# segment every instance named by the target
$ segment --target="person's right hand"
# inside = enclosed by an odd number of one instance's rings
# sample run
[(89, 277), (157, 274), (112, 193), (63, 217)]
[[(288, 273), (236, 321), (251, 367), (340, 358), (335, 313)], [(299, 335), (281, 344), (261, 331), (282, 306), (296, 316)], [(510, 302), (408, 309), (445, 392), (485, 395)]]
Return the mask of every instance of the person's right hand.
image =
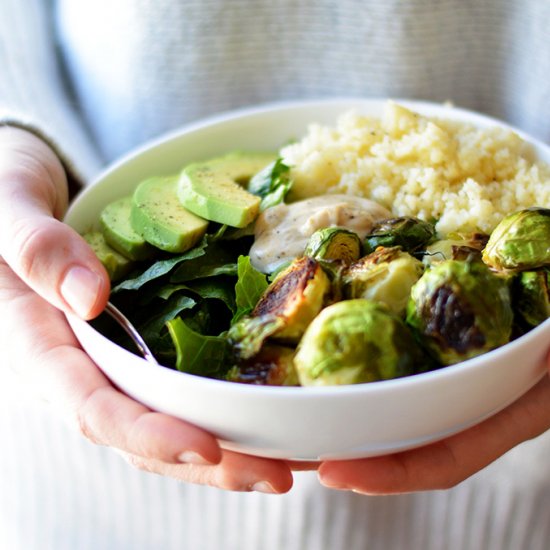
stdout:
[(72, 312), (84, 319), (91, 319), (102, 311), (108, 298), (109, 284), (106, 272), (84, 240), (60, 220), (67, 206), (67, 184), (64, 169), (52, 150), (39, 138), (27, 131), (0, 126), (0, 368), (11, 367), (31, 389), (59, 411), (64, 418), (92, 442), (115, 448), (138, 468), (186, 481), (211, 485), (230, 490), (280, 493), (288, 491), (293, 483), (289, 463), (254, 457), (221, 450), (214, 436), (179, 419), (151, 411), (114, 388), (80, 347), (62, 312)]

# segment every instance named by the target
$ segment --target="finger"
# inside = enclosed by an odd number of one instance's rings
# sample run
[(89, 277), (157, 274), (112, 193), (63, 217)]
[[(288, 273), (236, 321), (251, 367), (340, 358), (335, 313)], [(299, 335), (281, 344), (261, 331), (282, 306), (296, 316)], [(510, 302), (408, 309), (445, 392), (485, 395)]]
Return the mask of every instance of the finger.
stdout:
[(14, 130), (7, 145), (5, 130), (1, 130), (0, 136), (0, 253), (23, 281), (52, 304), (65, 311), (71, 311), (82, 318), (89, 319), (99, 314), (107, 302), (110, 287), (107, 273), (93, 252), (81, 236), (52, 216), (61, 216), (66, 205), (67, 185), (62, 167), (48, 147), (37, 139), (31, 140), (26, 132)]
[[(0, 292), (3, 316), (11, 322), (1, 324), (1, 337), (13, 354), (11, 361), (13, 369), (25, 379), (29, 386), (37, 389), (65, 419), (89, 439), (97, 444), (116, 447), (130, 453), (167, 462), (217, 463), (221, 456), (219, 445), (213, 436), (196, 427), (175, 418), (152, 411), (113, 388), (107, 379), (80, 348), (63, 314), (31, 291), (25, 289), (12, 273), (10, 282), (9, 268), (0, 262)], [(9, 300), (5, 299), (10, 288), (16, 291)]]
[(191, 483), (207, 485), (230, 491), (253, 491), (272, 494), (279, 494), (289, 491), (293, 483), (292, 474), (289, 467), (282, 461), (244, 455), (224, 450), (220, 464), (213, 466), (179, 465), (168, 464), (155, 460), (147, 460), (142, 457), (129, 454), (123, 454), (126, 461), (141, 470), (170, 477)]
[(492, 462), (519, 443), (538, 436), (550, 428), (550, 378), (547, 376), (521, 398), (509, 407), (479, 425), (442, 441), (421, 448), (386, 456), (347, 461), (324, 462), (319, 469), (319, 478), (322, 484), (332, 488), (345, 489), (368, 494), (387, 494), (450, 488), (456, 485)]
[(214, 437), (194, 426), (176, 418), (152, 411), (117, 391), (105, 381), (97, 381), (71, 396), (72, 415), (80, 432), (95, 444), (118, 448), (147, 459), (156, 459), (166, 463), (215, 464), (219, 462), (221, 455), (219, 447)]

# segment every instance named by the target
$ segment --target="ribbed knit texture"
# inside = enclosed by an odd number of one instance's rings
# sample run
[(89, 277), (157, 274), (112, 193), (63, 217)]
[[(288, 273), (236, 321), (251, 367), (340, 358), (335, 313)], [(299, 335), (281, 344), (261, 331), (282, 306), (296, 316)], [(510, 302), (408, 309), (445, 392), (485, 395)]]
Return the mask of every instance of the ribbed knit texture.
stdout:
[[(185, 122), (234, 107), (287, 98), (340, 96), (401, 97), (447, 100), (506, 119), (542, 139), (550, 141), (550, 4), (544, 0), (318, 0), (314, 2), (294, 0), (111, 0), (42, 2), (38, 0), (0, 0), (0, 120), (29, 125), (49, 137), (87, 178), (100, 167), (95, 143), (104, 159), (113, 159), (137, 144)], [(550, 433), (515, 449), (487, 469), (450, 491), (376, 498), (322, 489), (313, 474), (297, 474), (295, 488), (287, 495), (238, 494), (184, 484), (134, 470), (111, 450), (93, 446), (68, 429), (42, 404), (31, 401), (0, 367), (0, 549), (12, 550), (548, 550), (550, 542)]]
[(13, 121), (41, 134), (63, 156), (63, 160), (72, 166), (74, 160), (78, 175), (86, 181), (102, 167), (100, 157), (76, 109), (75, 100), (70, 97), (64, 84), (60, 65), (58, 61), (56, 41), (52, 31), (52, 18), (46, 6), (51, 2), (39, 0), (0, 0), (0, 123)]
[(506, 119), (543, 138), (550, 139), (550, 104), (547, 77), (550, 72), (549, 40), (550, 3), (540, 0), (319, 0), (313, 1), (293, 0), (182, 0), (97, 0), (90, 2), (58, 1), (60, 8), (57, 21), (62, 49), (91, 128), (107, 158), (112, 158), (131, 146), (183, 122), (242, 105), (288, 98), (340, 96), (403, 97), (450, 101)]

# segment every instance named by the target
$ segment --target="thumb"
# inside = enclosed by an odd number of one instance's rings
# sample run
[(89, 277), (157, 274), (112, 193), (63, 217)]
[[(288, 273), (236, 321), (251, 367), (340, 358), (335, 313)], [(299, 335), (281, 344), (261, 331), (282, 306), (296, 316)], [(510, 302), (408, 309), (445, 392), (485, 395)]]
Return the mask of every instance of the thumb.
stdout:
[(61, 164), (51, 149), (37, 137), (23, 130), (1, 128), (0, 133), (0, 253), (15, 273), (31, 288), (55, 306), (67, 312), (72, 312), (85, 319), (93, 318), (101, 312), (108, 298), (109, 290), (109, 278), (104, 268), (83, 238), (68, 226), (53, 216), (62, 216), (67, 204), (67, 185), (65, 173)]

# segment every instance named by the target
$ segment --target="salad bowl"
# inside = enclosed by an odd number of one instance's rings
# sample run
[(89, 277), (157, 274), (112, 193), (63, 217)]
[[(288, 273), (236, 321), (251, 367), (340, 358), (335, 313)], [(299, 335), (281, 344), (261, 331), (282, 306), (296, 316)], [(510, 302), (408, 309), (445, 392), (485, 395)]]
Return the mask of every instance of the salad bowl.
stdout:
[[(152, 409), (184, 419), (216, 435), (224, 448), (258, 456), (299, 460), (351, 459), (397, 452), (439, 440), (476, 424), (506, 407), (536, 384), (545, 374), (545, 360), (550, 344), (550, 319), (511, 343), (474, 358), (434, 371), (392, 380), (343, 386), (311, 387), (279, 387), (242, 384), (198, 376), (155, 365), (111, 341), (88, 323), (69, 315), (68, 320), (83, 349), (118, 388)], [(139, 181), (152, 176), (171, 175), (187, 163), (236, 150), (276, 150), (291, 140), (301, 138), (310, 123), (332, 124), (341, 113), (351, 109), (367, 114), (379, 115), (385, 100), (341, 99), (274, 104), (236, 111), (186, 126), (141, 146), (110, 166), (76, 198), (64, 220), (81, 234), (97, 226), (99, 215), (105, 205), (132, 192)], [(422, 114), (461, 121), (483, 128), (502, 123), (478, 114), (449, 106), (422, 102), (398, 101), (403, 105)], [(550, 149), (518, 131), (532, 145), (535, 155), (542, 161), (550, 162)]]

